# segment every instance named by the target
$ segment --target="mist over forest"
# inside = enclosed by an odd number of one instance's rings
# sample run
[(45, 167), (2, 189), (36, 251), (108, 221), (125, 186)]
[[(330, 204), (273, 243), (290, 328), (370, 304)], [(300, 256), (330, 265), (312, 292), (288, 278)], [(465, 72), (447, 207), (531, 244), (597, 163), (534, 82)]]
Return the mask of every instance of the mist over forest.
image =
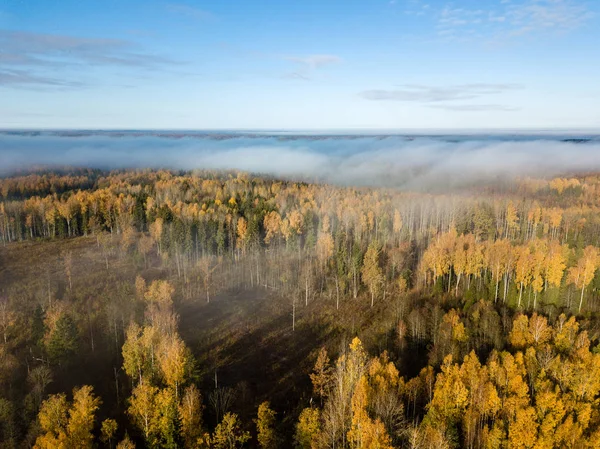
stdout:
[(286, 0), (0, 0), (0, 449), (600, 449), (600, 0)]
[(600, 437), (600, 183), (597, 137), (574, 136), (366, 136), (210, 134), (193, 135), (62, 131), (1, 133), (0, 162), (6, 175), (0, 179), (0, 447), (226, 449), (244, 448), (357, 449), (596, 447)]
[(409, 190), (442, 190), (449, 187), (464, 187), (472, 184), (504, 181), (523, 176), (549, 176), (599, 170), (600, 137), (596, 135), (518, 134), (425, 135), (371, 134), (297, 134), (289, 132), (277, 134), (232, 132), (225, 133), (137, 131), (129, 132), (42, 131), (38, 132), (0, 132), (0, 174), (9, 174), (17, 170), (25, 170), (32, 165), (88, 167), (102, 169), (145, 168), (239, 170), (294, 180), (314, 181), (344, 185), (398, 187)]

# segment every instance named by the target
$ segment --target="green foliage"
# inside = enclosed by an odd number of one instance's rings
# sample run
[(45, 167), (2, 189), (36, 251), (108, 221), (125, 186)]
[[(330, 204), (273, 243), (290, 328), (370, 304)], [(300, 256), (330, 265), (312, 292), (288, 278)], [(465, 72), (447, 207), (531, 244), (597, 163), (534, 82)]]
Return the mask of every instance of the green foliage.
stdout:
[(174, 449), (182, 447), (181, 428), (177, 406), (177, 402), (172, 390), (165, 389), (159, 391), (155, 399), (153, 422), (155, 426), (154, 433), (153, 445), (159, 447), (167, 449)]
[(473, 217), (473, 232), (478, 239), (483, 240), (493, 239), (495, 237), (496, 229), (496, 219), (492, 207), (486, 203), (480, 203), (476, 208)]
[(71, 359), (77, 354), (79, 343), (79, 335), (76, 324), (72, 317), (65, 313), (60, 316), (56, 322), (55, 327), (50, 334), (46, 345), (46, 349), (49, 359), (55, 364), (66, 364), (75, 361)]
[(15, 412), (13, 404), (5, 398), (0, 397), (0, 440), (2, 447), (10, 448), (11, 447), (16, 447), (17, 439), (17, 430), (15, 420)]

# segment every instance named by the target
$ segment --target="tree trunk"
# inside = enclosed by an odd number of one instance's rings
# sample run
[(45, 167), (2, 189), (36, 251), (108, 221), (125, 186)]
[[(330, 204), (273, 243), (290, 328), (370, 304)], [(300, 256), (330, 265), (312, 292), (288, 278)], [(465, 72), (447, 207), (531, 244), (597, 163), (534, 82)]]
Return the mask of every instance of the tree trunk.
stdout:
[(498, 296), (499, 282), (499, 270), (498, 268), (496, 275), (496, 286), (495, 290), (494, 303), (496, 302)]
[(308, 304), (309, 289), (308, 284), (308, 275), (305, 280), (305, 308)]
[(521, 282), (520, 286), (520, 290), (518, 304), (518, 308), (520, 308), (522, 296), (523, 284), (523, 282)]
[(335, 279), (336, 283), (336, 310), (339, 310), (339, 281), (336, 275)]

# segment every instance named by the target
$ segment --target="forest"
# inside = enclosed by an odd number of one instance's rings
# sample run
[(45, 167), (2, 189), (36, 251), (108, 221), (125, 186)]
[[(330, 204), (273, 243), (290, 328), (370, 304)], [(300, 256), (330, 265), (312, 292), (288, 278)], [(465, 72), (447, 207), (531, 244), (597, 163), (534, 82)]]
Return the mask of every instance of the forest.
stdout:
[(411, 192), (394, 189), (349, 187), (285, 180), (233, 171), (103, 170), (67, 168), (34, 170), (0, 178), (0, 448), (292, 448), (305, 449), (470, 448), (600, 448), (600, 173), (591, 173), (491, 182), (439, 193)]

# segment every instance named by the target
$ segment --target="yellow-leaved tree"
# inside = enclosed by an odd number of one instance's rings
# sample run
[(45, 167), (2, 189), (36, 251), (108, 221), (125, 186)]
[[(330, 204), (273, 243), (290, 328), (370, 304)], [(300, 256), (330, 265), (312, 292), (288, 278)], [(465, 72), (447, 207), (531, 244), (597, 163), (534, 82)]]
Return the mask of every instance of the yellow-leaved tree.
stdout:
[(101, 402), (99, 398), (93, 394), (93, 388), (87, 385), (73, 390), (73, 401), (69, 403), (64, 393), (52, 395), (42, 403), (38, 416), (43, 433), (37, 439), (34, 447), (39, 449), (70, 448), (86, 449), (93, 447), (93, 437), (92, 433), (94, 426), (95, 414)]
[(392, 449), (391, 438), (387, 433), (384, 425), (379, 418), (374, 419), (370, 418), (367, 410), (369, 389), (367, 378), (363, 374), (357, 383), (352, 398), (352, 424), (347, 436), (350, 448), (357, 449)]
[(384, 278), (379, 262), (380, 253), (379, 244), (374, 240), (369, 246), (363, 260), (363, 265), (361, 271), (362, 282), (367, 286), (371, 295), (371, 307), (373, 307), (375, 297), (381, 289)]
[(217, 426), (210, 440), (212, 447), (216, 449), (234, 449), (240, 447), (250, 439), (250, 433), (242, 430), (237, 414), (231, 413), (226, 413), (221, 421)]
[(321, 431), (320, 410), (315, 408), (304, 408), (301, 413), (296, 428), (294, 439), (296, 446), (302, 449), (319, 449), (319, 439)]
[(262, 449), (275, 449), (277, 446), (277, 439), (275, 431), (275, 421), (276, 413), (271, 409), (268, 401), (261, 403), (258, 409), (258, 413), (255, 422), (257, 429), (257, 438), (259, 445)]
[(585, 248), (582, 255), (579, 259), (576, 266), (572, 267), (569, 271), (568, 278), (568, 282), (575, 285), (577, 289), (581, 289), (579, 306), (578, 310), (581, 312), (583, 301), (585, 288), (589, 285), (592, 280), (600, 262), (598, 249), (595, 247), (590, 245)]

